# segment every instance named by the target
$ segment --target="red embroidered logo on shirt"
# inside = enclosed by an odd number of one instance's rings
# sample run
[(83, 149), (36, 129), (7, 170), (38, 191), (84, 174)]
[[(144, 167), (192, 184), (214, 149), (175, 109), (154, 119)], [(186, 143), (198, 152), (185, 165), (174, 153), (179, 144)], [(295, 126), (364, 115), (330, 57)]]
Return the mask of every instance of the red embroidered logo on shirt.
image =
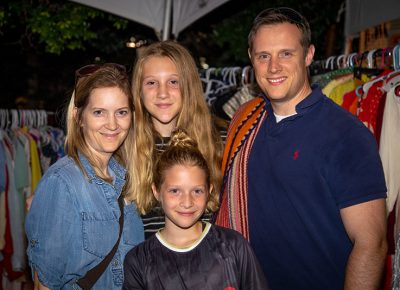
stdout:
[(233, 287), (227, 287), (223, 290), (237, 290)]
[(292, 158), (294, 159), (292, 160), (297, 160), (299, 156), (299, 150), (296, 150), (294, 153)]

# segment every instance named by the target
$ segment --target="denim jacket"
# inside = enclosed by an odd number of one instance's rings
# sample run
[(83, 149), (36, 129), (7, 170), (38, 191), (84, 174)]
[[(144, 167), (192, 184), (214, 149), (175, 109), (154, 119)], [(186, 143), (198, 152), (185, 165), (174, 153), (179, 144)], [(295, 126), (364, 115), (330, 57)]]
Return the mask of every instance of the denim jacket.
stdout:
[[(84, 156), (80, 154), (80, 159), (87, 174), (87, 178), (82, 172), (75, 162), (67, 156), (62, 158), (49, 168), (37, 186), (32, 204), (26, 219), (26, 233), (29, 242), (27, 252), (32, 272), (36, 272), (42, 284), (52, 289), (81, 289), (76, 284), (77, 280), (102, 261), (116, 243), (119, 233), (119, 221), (120, 212), (117, 199), (125, 182), (125, 170), (113, 157), (109, 163), (109, 169), (114, 177), (114, 183), (110, 184), (96, 176), (92, 166)], [(137, 212), (136, 205), (132, 203), (124, 206), (124, 226), (119, 246), (117, 252), (109, 265), (92, 289), (121, 289), (123, 281), (123, 261), (127, 252), (136, 245), (144, 240), (143, 224)]]

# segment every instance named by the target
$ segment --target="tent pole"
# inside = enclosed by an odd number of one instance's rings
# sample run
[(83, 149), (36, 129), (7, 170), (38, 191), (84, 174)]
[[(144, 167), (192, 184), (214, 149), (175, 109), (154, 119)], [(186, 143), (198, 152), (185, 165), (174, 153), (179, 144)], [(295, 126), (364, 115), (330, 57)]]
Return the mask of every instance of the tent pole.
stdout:
[(170, 31), (171, 16), (172, 0), (165, 0), (165, 7), (164, 22), (164, 26), (163, 31), (162, 40), (167, 40), (169, 39)]

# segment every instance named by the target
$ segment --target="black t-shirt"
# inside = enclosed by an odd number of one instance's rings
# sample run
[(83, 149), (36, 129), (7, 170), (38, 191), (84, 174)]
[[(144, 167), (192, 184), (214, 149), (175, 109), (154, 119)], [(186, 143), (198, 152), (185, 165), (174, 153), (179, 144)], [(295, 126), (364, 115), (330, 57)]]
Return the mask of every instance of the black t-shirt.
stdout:
[(123, 290), (137, 289), (166, 290), (194, 289), (211, 290), (225, 289), (234, 290), (259, 290), (268, 289), (264, 275), (255, 256), (248, 243), (240, 234), (232, 230), (216, 226), (207, 223), (200, 239), (188, 248), (182, 249), (176, 248), (168, 244), (158, 233), (128, 252), (124, 264), (124, 279)]

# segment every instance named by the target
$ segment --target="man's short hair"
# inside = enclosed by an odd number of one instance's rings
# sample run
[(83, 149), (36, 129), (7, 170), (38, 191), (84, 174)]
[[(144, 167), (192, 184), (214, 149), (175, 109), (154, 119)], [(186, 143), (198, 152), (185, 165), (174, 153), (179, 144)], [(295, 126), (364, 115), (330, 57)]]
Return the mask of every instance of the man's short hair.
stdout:
[(257, 15), (253, 22), (252, 27), (249, 33), (248, 38), (248, 43), (250, 51), (252, 51), (253, 45), (253, 40), (255, 35), (260, 27), (264, 25), (271, 25), (285, 23), (290, 23), (296, 25), (302, 33), (302, 36), (300, 40), (306, 54), (308, 49), (311, 44), (311, 32), (309, 24), (305, 17), (295, 10), (287, 7), (280, 7), (278, 8), (269, 8), (264, 10)]

